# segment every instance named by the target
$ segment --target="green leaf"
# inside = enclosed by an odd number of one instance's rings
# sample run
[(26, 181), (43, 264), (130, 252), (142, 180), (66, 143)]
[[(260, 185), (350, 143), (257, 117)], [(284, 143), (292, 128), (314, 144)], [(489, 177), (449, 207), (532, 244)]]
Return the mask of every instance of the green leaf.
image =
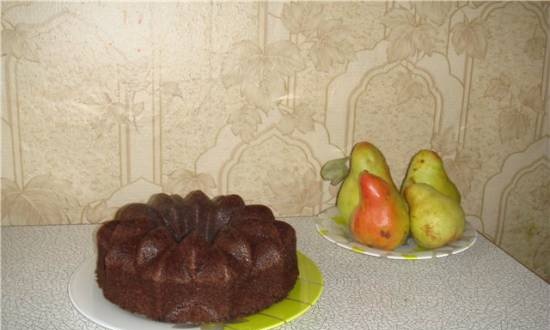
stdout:
[(330, 181), (332, 185), (336, 185), (345, 179), (349, 171), (347, 164), (348, 160), (348, 156), (343, 158), (331, 160), (324, 164), (321, 169), (321, 175), (324, 180)]

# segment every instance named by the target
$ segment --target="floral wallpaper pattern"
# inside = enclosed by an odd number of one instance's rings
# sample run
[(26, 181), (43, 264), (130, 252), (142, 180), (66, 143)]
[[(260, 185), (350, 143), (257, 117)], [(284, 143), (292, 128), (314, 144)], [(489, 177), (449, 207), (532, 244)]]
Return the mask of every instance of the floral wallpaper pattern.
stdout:
[(399, 185), (410, 158), (419, 148), (432, 148), (442, 155), (449, 173), (460, 188), (468, 219), (480, 232), (545, 279), (550, 281), (550, 194), (550, 84), (550, 4), (545, 2), (400, 1), (374, 2), (207, 2), (139, 3), (2, 2), (2, 225), (97, 223), (109, 219), (119, 206), (162, 191), (183, 194), (198, 188), (210, 194), (239, 193), (248, 201), (269, 204), (279, 216), (313, 215), (334, 204), (338, 187), (320, 178), (320, 168), (329, 161), (347, 156), (356, 141), (369, 140), (381, 148)]

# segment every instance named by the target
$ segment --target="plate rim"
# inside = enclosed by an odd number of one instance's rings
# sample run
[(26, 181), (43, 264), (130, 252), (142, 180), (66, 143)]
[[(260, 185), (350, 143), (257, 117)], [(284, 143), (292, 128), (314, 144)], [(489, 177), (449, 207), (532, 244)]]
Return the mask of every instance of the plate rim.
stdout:
[[(94, 254), (84, 259), (74, 270), (69, 278), (69, 282), (67, 286), (67, 293), (71, 302), (72, 307), (87, 320), (106, 328), (114, 330), (127, 330), (130, 328), (116, 326), (101, 318), (97, 318), (96, 315), (90, 314), (82, 305), (80, 299), (75, 297), (75, 291), (79, 284), (75, 281), (82, 275), (88, 281), (94, 284), (92, 290), (96, 290), (100, 295), (102, 304), (110, 304), (118, 313), (127, 315), (136, 320), (142, 319), (145, 322), (152, 322), (160, 329), (173, 329), (176, 323), (163, 322), (155, 321), (123, 309), (106, 299), (103, 294), (97, 283), (95, 271), (95, 266), (98, 254)], [(267, 309), (278, 304), (284, 304), (290, 294), (295, 290), (296, 284), (301, 283), (315, 284), (318, 287), (314, 297), (309, 301), (299, 301), (304, 308), (296, 309), (292, 315), (284, 319), (262, 313), (265, 309), (254, 314), (246, 316), (251, 317), (257, 315), (261, 315), (272, 318), (274, 323), (258, 329), (259, 330), (268, 330), (292, 322), (305, 314), (317, 303), (323, 294), (324, 290), (324, 278), (320, 269), (316, 263), (306, 255), (297, 249), (296, 251), (299, 274), (295, 286), (282, 300), (267, 307)], [(302, 268), (306, 265), (301, 265), (300, 257), (304, 263), (308, 263), (308, 270), (312, 270), (320, 280), (320, 283), (303, 276)], [(233, 327), (231, 323), (223, 324), (223, 329), (240, 329), (241, 325), (247, 322), (240, 322)], [(184, 329), (188, 330), (201, 330), (201, 326)], [(147, 327), (148, 323), (142, 326)]]
[[(446, 245), (437, 249), (427, 249), (423, 251), (419, 251), (408, 253), (403, 253), (394, 251), (389, 251), (373, 248), (356, 241), (348, 240), (346, 244), (338, 241), (333, 237), (325, 233), (326, 228), (323, 224), (327, 222), (334, 226), (344, 227), (343, 226), (335, 223), (329, 214), (337, 212), (337, 207), (333, 206), (322, 211), (317, 215), (315, 223), (318, 234), (325, 239), (338, 246), (356, 253), (371, 256), (395, 260), (423, 260), (440, 258), (461, 253), (467, 250), (473, 246), (477, 240), (478, 233), (469, 222), (465, 219), (465, 231), (472, 232), (472, 237), (466, 246), (462, 246), (459, 248), (449, 250), (449, 246)], [(410, 236), (407, 240), (411, 240)]]

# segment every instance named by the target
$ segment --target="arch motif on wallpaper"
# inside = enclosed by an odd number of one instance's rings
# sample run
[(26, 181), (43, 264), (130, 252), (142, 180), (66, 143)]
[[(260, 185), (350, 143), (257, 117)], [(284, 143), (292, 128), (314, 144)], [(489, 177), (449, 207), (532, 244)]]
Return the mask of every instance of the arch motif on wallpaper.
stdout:
[(320, 171), (320, 165), (318, 160), (316, 160), (307, 144), (297, 139), (293, 139), (281, 134), (277, 128), (273, 127), (264, 132), (257, 138), (250, 143), (246, 144), (242, 143), (235, 148), (230, 159), (222, 165), (219, 175), (219, 185), (224, 191), (228, 191), (228, 178), (230, 173), (238, 163), (243, 153), (251, 148), (262, 144), (273, 137), (278, 139), (288, 145), (299, 148), (304, 154), (309, 164), (313, 165), (313, 166), (316, 171)]
[[(489, 2), (475, 8), (471, 7), (463, 7), (456, 11), (450, 16), (449, 23), (449, 32), (455, 24), (463, 22), (466, 17), (470, 22), (477, 18), (484, 20), (488, 19), (490, 14), (498, 10), (503, 9), (512, 4), (519, 4), (527, 11), (537, 16), (541, 28), (549, 38), (550, 22), (544, 22), (544, 15), (534, 5), (527, 2)], [(449, 59), (450, 67), (450, 72), (460, 80), (464, 81), (465, 68), (466, 64), (466, 53), (457, 54), (453, 48), (451, 43), (448, 43), (447, 55)]]
[(508, 208), (508, 201), (510, 197), (511, 193), (523, 176), (528, 174), (534, 171), (541, 166), (543, 166), (550, 169), (550, 162), (547, 158), (541, 157), (534, 163), (522, 169), (517, 173), (513, 177), (511, 181), (501, 196), (499, 214), (499, 218), (500, 220), (497, 225), (497, 230), (496, 243), (500, 245), (502, 241), (506, 225), (507, 225), (506, 220), (506, 215)]
[[(449, 32), (455, 24), (463, 22), (466, 19), (471, 22), (475, 19), (488, 20), (491, 13), (504, 9), (510, 5), (516, 4), (521, 6), (522, 10), (536, 16), (538, 21), (539, 26), (545, 35), (546, 44), (550, 44), (550, 7), (546, 7), (547, 14), (545, 15), (542, 8), (531, 2), (511, 2), (490, 2), (483, 4), (476, 8), (468, 7), (470, 6), (463, 7), (452, 14), (449, 21)], [(474, 59), (470, 57), (464, 52), (461, 54), (457, 54), (449, 42), (447, 50), (447, 55), (449, 62), (451, 74), (463, 82), (464, 88), (464, 96), (460, 126), (464, 126), (468, 111), (469, 95)], [(545, 100), (548, 100), (550, 93), (549, 87), (550, 71), (550, 53), (547, 46), (543, 66), (542, 90), (543, 98), (546, 92)], [(537, 125), (535, 134), (539, 139), (543, 134), (542, 125)], [(459, 142), (463, 147), (464, 139), (465, 127), (463, 127), (459, 138)], [(542, 116), (536, 121), (543, 119)]]
[[(273, 138), (277, 139), (287, 145), (298, 148), (304, 155), (308, 164), (312, 166), (315, 173), (320, 173), (321, 163), (315, 158), (307, 144), (298, 139), (293, 139), (281, 134), (277, 128), (273, 127), (263, 133), (256, 139), (249, 144), (240, 144), (235, 148), (231, 158), (223, 164), (218, 177), (218, 187), (225, 193), (231, 190), (230, 187), (229, 178), (235, 168), (240, 162), (241, 156), (248, 150), (260, 145)], [(320, 206), (322, 202), (322, 197), (318, 204)], [(314, 212), (319, 212), (319, 209), (314, 209)]]
[(353, 142), (353, 132), (351, 128), (355, 117), (355, 102), (373, 77), (379, 74), (388, 72), (396, 66), (403, 65), (414, 74), (419, 75), (426, 84), (435, 101), (435, 115), (432, 134), (450, 130), (454, 136), (458, 137), (460, 106), (459, 100), (463, 89), (462, 83), (451, 73), (449, 63), (443, 55), (436, 53), (422, 59), (415, 65), (407, 62), (395, 63), (387, 63), (386, 52), (388, 41), (382, 41), (373, 49), (357, 54), (357, 61), (351, 63), (346, 73), (335, 79), (329, 87), (328, 93), (331, 97), (327, 103), (326, 125), (330, 132), (347, 132), (339, 138), (336, 134), (331, 134), (331, 142), (346, 150), (350, 150)]
[(347, 135), (346, 140), (346, 147), (349, 151), (353, 143), (354, 130), (352, 129), (356, 119), (357, 106), (356, 108), (359, 97), (363, 94), (367, 87), (375, 77), (386, 74), (398, 67), (404, 67), (415, 75), (420, 76), (433, 97), (435, 102), (435, 116), (432, 128), (432, 134), (439, 132), (442, 103), (441, 97), (430, 76), (424, 72), (408, 62), (397, 62), (393, 63), (390, 63), (382, 67), (374, 69), (366, 73), (361, 82), (360, 85), (355, 88), (350, 97), (348, 104), (348, 108), (346, 128)]
[[(228, 178), (231, 171), (238, 162), (243, 152), (252, 147), (263, 143), (273, 136), (288, 144), (297, 147), (302, 151), (311, 165), (318, 174), (322, 165), (329, 160), (337, 158), (343, 157), (342, 151), (329, 143), (328, 133), (322, 125), (315, 123), (314, 131), (304, 134), (299, 132), (295, 132), (290, 135), (284, 135), (277, 129), (276, 124), (280, 119), (280, 112), (272, 111), (263, 120), (258, 129), (259, 133), (255, 137), (252, 142), (248, 143), (242, 141), (239, 136), (235, 136), (232, 132), (229, 126), (222, 128), (217, 137), (215, 145), (209, 149), (198, 158), (195, 165), (197, 173), (205, 173), (209, 174), (216, 179), (217, 189), (217, 194), (224, 194), (228, 193)], [(329, 195), (329, 182), (323, 180), (321, 200), (325, 200)], [(314, 210), (315, 213), (320, 210)]]
[(548, 145), (550, 145), (550, 137), (545, 137), (530, 145), (526, 150), (513, 154), (506, 158), (501, 171), (497, 174), (489, 179), (484, 187), (481, 216), (483, 220), (485, 232), (492, 240), (501, 240), (504, 224), (504, 211), (505, 211), (509, 193), (523, 174), (542, 164), (550, 166), (550, 162), (547, 152)]
[[(461, 130), (463, 135), (464, 128), (460, 117), (462, 112), (466, 111), (466, 105), (468, 101), (468, 97), (462, 94), (471, 86), (465, 86), (472, 64), (465, 53), (457, 54), (449, 41), (446, 55), (435, 53), (420, 60), (416, 65), (417, 69), (425, 71), (432, 77), (433, 86), (436, 86), (445, 102), (442, 106), (439, 121), (439, 131), (449, 129), (459, 142)], [(347, 71), (333, 80), (327, 89), (326, 126), (329, 131), (332, 143), (344, 149), (350, 148), (348, 135), (336, 134), (346, 130), (347, 122), (342, 122), (343, 117), (347, 118), (350, 107), (349, 100), (351, 90), (360, 84), (361, 80), (369, 71), (381, 68), (387, 64), (386, 50), (388, 46), (388, 41), (382, 40), (372, 49), (357, 53), (355, 61), (349, 63)], [(451, 15), (449, 22), (449, 31), (455, 23), (463, 22), (466, 16), (470, 21), (478, 17), (484, 19), (492, 12), (500, 8), (503, 8), (509, 4), (497, 2), (484, 4), (476, 8), (470, 7), (462, 7)], [(346, 116), (342, 116), (342, 112), (346, 112)]]

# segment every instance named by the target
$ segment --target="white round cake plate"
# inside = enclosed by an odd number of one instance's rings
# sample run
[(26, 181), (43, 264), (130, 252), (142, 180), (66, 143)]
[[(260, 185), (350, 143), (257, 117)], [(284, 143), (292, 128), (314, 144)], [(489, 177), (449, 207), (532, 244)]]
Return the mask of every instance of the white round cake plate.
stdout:
[(302, 315), (312, 307), (321, 296), (324, 286), (322, 275), (315, 263), (298, 251), (298, 266), (300, 274), (295, 286), (285, 299), (257, 313), (231, 323), (221, 324), (207, 324), (199, 327), (154, 321), (133, 313), (124, 310), (107, 300), (98, 286), (95, 273), (96, 263), (96, 257), (89, 258), (78, 267), (71, 277), (68, 288), (68, 293), (73, 306), (83, 315), (92, 321), (106, 328), (116, 330), (133, 330), (137, 329), (158, 330), (176, 329), (195, 330), (210, 330), (271, 329), (291, 321)]
[(407, 260), (428, 259), (447, 256), (465, 251), (475, 243), (477, 236), (476, 230), (466, 220), (464, 233), (461, 239), (439, 248), (435, 249), (424, 249), (418, 246), (410, 236), (405, 244), (392, 251), (387, 251), (366, 246), (354, 240), (347, 227), (336, 223), (333, 218), (338, 215), (338, 208), (332, 207), (319, 214), (316, 220), (316, 227), (321, 236), (333, 243), (341, 247), (361, 254), (392, 259), (403, 259)]

